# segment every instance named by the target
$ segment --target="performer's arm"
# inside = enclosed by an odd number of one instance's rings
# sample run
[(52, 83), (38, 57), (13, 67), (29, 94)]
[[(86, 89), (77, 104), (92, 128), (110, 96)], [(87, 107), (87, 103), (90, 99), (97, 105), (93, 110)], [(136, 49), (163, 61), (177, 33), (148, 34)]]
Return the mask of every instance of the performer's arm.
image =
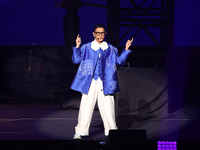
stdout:
[(125, 47), (125, 48), (122, 52), (120, 56), (117, 57), (117, 65), (125, 65), (126, 61), (130, 52), (131, 54), (132, 52), (129, 48), (131, 45), (133, 41), (133, 37), (131, 40), (127, 40)]
[(73, 63), (78, 64), (82, 61), (81, 52), (81, 47), (80, 49), (81, 41), (81, 37), (79, 35), (79, 33), (76, 39), (76, 47), (73, 47), (73, 52), (72, 59)]

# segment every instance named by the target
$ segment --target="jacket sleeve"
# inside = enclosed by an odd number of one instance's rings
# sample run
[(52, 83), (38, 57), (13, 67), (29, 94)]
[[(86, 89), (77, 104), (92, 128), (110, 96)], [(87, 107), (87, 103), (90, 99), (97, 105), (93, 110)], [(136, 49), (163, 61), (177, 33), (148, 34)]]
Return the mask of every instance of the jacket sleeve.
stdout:
[(118, 55), (118, 49), (116, 53), (117, 57), (116, 60), (117, 58), (116, 63), (117, 61), (117, 65), (125, 65), (127, 59), (129, 54), (133, 52), (130, 50), (128, 50), (124, 49), (121, 54), (122, 55)]
[(81, 54), (81, 48), (80, 47), (78, 48), (73, 47), (73, 49), (72, 60), (74, 64), (78, 64), (83, 60)]

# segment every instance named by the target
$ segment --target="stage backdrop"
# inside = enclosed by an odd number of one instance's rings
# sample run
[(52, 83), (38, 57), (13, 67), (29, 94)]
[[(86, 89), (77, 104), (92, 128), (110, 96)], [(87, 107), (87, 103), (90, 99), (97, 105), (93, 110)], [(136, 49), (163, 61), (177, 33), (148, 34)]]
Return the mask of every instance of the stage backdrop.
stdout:
[[(64, 45), (63, 24), (63, 19), (66, 14), (65, 10), (60, 7), (55, 7), (55, 0), (44, 0), (40, 1), (32, 0), (1, 0), (0, 3), (0, 45), (52, 45), (56, 46), (60, 45)], [(200, 16), (199, 18), (200, 10), (199, 5), (200, 1), (196, 0), (175, 0), (175, 36), (175, 46), (200, 46), (200, 27)], [(84, 43), (90, 41), (92, 38), (92, 29), (95, 24), (101, 22), (106, 24), (107, 16), (106, 9), (87, 6), (83, 6), (78, 10), (78, 15), (80, 19), (80, 34)], [(141, 35), (136, 38), (134, 42), (136, 46), (152, 46), (152, 41), (148, 39), (146, 33), (141, 31)], [(84, 2), (89, 2), (99, 4), (106, 5), (107, 0), (101, 0), (97, 1), (91, 0), (80, 0)], [(126, 7), (130, 7), (131, 3), (127, 0), (121, 0), (121, 6)], [(153, 33), (156, 36), (160, 36), (156, 29)], [(159, 4), (160, 0), (157, 0), (153, 7)], [(143, 1), (137, 0), (134, 1), (141, 3)], [(145, 2), (147, 3), (153, 1), (152, 0)]]

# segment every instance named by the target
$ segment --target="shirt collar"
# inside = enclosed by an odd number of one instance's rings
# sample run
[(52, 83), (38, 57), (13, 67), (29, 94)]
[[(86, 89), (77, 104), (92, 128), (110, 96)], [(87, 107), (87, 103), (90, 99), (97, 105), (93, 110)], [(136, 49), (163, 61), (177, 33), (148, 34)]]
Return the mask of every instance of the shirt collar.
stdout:
[(100, 48), (103, 50), (105, 50), (109, 47), (108, 46), (107, 42), (103, 41), (100, 45), (95, 39), (93, 42), (92, 40), (91, 47), (92, 49), (96, 51)]

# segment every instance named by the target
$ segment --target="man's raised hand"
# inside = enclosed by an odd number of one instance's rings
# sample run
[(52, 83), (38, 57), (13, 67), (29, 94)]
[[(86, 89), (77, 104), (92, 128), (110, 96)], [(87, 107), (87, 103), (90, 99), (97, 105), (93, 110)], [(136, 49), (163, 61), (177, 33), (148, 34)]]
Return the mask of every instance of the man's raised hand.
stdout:
[(134, 39), (133, 37), (131, 40), (127, 40), (125, 47), (126, 50), (129, 50), (130, 45), (131, 46)]
[(78, 33), (76, 40), (76, 48), (79, 48), (81, 44), (81, 38)]

